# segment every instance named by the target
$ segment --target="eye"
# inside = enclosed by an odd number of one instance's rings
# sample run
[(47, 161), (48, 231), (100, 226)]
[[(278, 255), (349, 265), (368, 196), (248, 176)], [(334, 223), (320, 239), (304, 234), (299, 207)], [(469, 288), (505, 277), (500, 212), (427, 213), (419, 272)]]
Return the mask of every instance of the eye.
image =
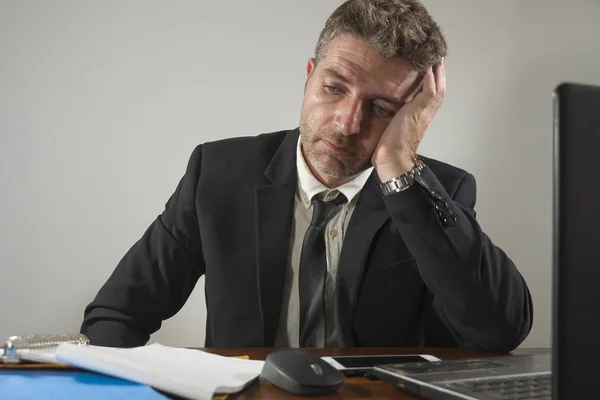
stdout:
[(373, 108), (376, 114), (382, 116), (387, 117), (392, 115), (392, 112), (389, 110), (377, 104), (373, 104)]
[(343, 93), (343, 90), (337, 87), (330, 85), (325, 84), (324, 86), (327, 91), (333, 94), (339, 94)]

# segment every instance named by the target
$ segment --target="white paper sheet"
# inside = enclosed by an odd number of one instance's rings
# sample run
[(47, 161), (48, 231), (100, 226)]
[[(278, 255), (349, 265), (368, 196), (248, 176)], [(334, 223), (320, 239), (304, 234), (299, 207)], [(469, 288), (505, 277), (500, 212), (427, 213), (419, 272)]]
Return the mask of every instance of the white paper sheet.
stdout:
[(55, 356), (58, 361), (85, 369), (145, 384), (172, 394), (192, 399), (210, 400), (215, 393), (234, 393), (239, 392), (257, 379), (262, 369), (264, 361), (247, 360), (216, 355), (197, 350), (170, 347), (156, 344), (128, 349), (93, 346), (81, 346), (70, 344), (62, 344), (57, 348)]

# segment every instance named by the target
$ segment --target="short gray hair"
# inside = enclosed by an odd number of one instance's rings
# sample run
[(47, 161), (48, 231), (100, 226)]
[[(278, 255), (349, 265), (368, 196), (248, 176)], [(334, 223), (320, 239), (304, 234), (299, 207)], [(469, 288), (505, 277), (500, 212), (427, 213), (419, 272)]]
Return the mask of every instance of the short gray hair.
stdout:
[(412, 65), (417, 71), (422, 72), (439, 63), (446, 55), (447, 49), (446, 42), (440, 28), (432, 18), (424, 6), (417, 0), (348, 0), (338, 7), (329, 17), (319, 37), (315, 51), (315, 60), (317, 64), (325, 57), (327, 48), (331, 41), (338, 37), (346, 35), (356, 36), (364, 39), (377, 49), (384, 58), (401, 57)]

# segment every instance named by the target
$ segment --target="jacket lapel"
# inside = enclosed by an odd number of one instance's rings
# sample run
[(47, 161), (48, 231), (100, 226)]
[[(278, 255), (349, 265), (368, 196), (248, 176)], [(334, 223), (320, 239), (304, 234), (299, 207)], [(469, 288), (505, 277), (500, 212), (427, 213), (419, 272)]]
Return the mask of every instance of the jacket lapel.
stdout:
[(265, 171), (265, 176), (272, 182), (266, 186), (256, 187), (255, 200), (255, 213), (258, 293), (262, 320), (262, 347), (272, 347), (274, 343), (280, 315), (285, 274), (288, 257), (296, 187), (297, 183), (296, 164), (296, 148), (298, 137), (298, 129), (288, 133)]
[(337, 295), (340, 327), (344, 346), (353, 347), (352, 323), (354, 311), (371, 242), (376, 233), (389, 218), (389, 214), (385, 207), (379, 186), (380, 182), (374, 170), (362, 191), (348, 226), (340, 256), (338, 271)]

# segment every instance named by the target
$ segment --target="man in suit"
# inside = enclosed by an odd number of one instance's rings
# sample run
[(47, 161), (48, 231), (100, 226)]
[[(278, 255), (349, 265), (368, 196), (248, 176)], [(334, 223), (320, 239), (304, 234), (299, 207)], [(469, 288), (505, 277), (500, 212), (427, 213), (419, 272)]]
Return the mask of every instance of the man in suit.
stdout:
[(529, 289), (510, 258), (485, 235), (475, 217), (476, 184), (473, 175), (442, 162), (417, 156), (417, 148), (445, 95), (444, 58), (447, 46), (439, 28), (418, 0), (349, 0), (333, 12), (320, 36), (314, 57), (309, 60), (299, 129), (206, 143), (193, 150), (186, 172), (164, 210), (124, 257), (87, 309), (81, 330), (97, 345), (122, 346), (144, 345), (165, 319), (174, 315), (185, 303), (200, 276), (204, 274), (207, 310), (206, 346), (222, 347), (281, 346), (469, 346), (488, 351), (509, 351), (520, 345), (531, 329), (533, 311)]

